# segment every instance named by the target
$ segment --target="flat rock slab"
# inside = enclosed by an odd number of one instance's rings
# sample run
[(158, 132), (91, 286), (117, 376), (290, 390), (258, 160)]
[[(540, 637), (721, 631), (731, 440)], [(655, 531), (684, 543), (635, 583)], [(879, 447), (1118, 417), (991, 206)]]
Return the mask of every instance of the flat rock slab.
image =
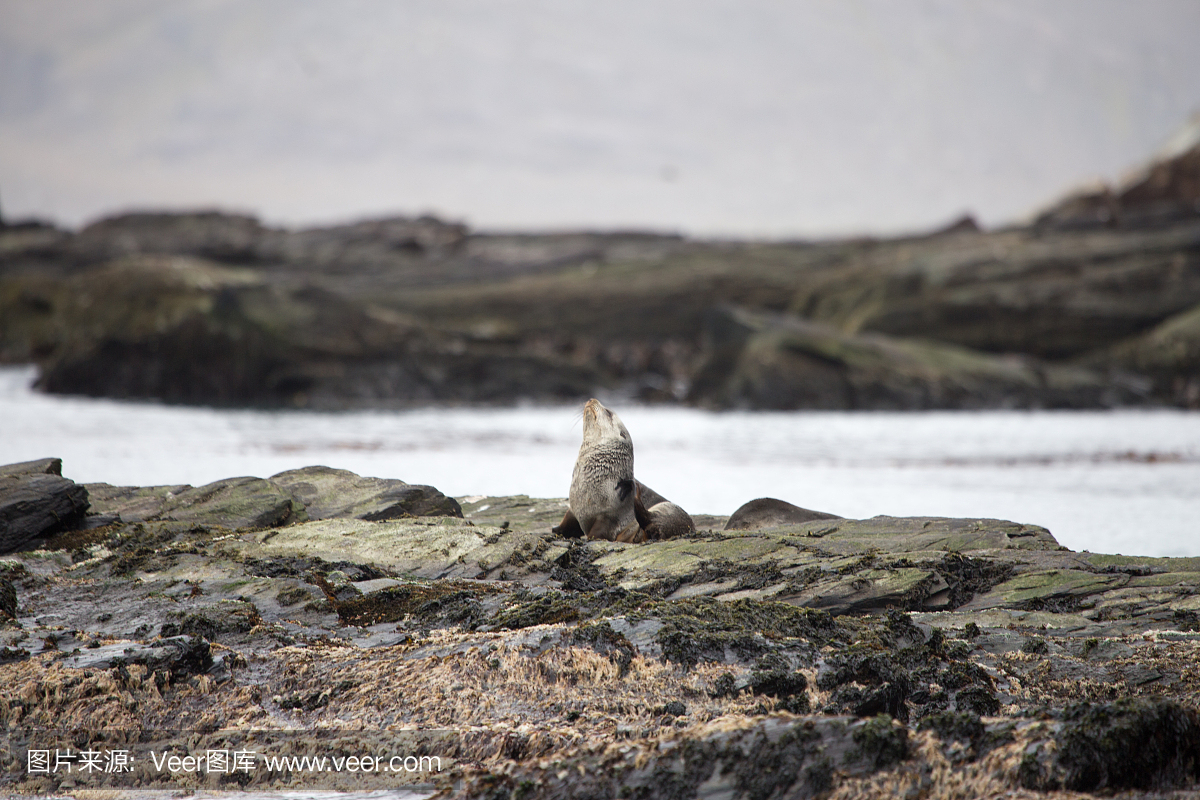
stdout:
[(785, 599), (797, 605), (825, 610), (835, 614), (881, 612), (889, 608), (905, 608), (918, 605), (936, 589), (946, 586), (935, 570), (916, 568), (897, 568), (893, 569), (871, 569), (826, 582), (820, 582), (800, 595)]
[(414, 516), (462, 516), (462, 510), (457, 501), (430, 486), (409, 484), (400, 480), (360, 476), (350, 471), (320, 466), (314, 466), (280, 473), (271, 477), (271, 482), (285, 489), (303, 504), (310, 519), (347, 518), (382, 521)]
[(1010, 608), (1035, 610), (1059, 605), (1065, 608), (1073, 605), (1082, 597), (1099, 594), (1122, 586), (1130, 580), (1128, 575), (1116, 573), (1095, 573), (1077, 570), (1064, 569), (1033, 572), (1022, 574), (996, 586), (989, 592), (979, 595), (962, 608), (967, 611), (991, 608)]
[(244, 552), (266, 555), (311, 556), (334, 562), (342, 560), (385, 567), (398, 573), (427, 578), (475, 577), (505, 562), (516, 552), (546, 549), (546, 541), (540, 535), (518, 532), (506, 532), (497, 528), (476, 527), (451, 516), (435, 520), (378, 522), (342, 519), (313, 521), (267, 532)]
[(253, 477), (239, 477), (218, 481), (199, 487), (186, 489), (165, 499), (161, 510), (151, 519), (168, 520), (233, 528), (265, 528), (307, 520), (307, 515), (303, 505), (285, 489), (272, 482)]
[(142, 522), (156, 518), (163, 510), (167, 503), (173, 501), (177, 495), (194, 488), (188, 484), (141, 487), (115, 486), (105, 483), (84, 484), (88, 490), (92, 511), (98, 514), (113, 514), (118, 516), (120, 520), (127, 522)]
[(44, 458), (36, 460), (5, 465), (0, 466), (0, 477), (33, 474), (49, 474), (62, 476), (62, 461), (58, 458)]
[(0, 553), (16, 549), (28, 541), (61, 530), (68, 530), (83, 519), (89, 506), (88, 495), (86, 488), (58, 475), (44, 472), (0, 474)]
[(805, 543), (827, 554), (852, 554), (875, 550), (882, 553), (929, 551), (964, 552), (982, 550), (1012, 549), (1057, 551), (1064, 549), (1045, 528), (1002, 520), (923, 517), (905, 517), (878, 516), (867, 520), (820, 520), (770, 529), (772, 533), (790, 533), (819, 541)]
[(141, 664), (151, 670), (166, 669), (179, 674), (202, 673), (212, 666), (213, 661), (209, 643), (200, 637), (190, 636), (175, 636), (157, 640), (152, 643), (134, 642), (123, 642), (90, 649), (81, 649), (65, 658), (64, 665), (80, 669), (108, 669), (124, 665)]

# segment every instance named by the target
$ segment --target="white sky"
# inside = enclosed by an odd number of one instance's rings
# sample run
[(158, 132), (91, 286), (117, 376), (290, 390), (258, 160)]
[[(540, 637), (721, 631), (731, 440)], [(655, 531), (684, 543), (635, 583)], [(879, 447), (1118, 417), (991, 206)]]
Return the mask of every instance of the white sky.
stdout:
[(1161, 145), (1200, 105), (1200, 3), (1193, 0), (604, 0), (398, 0), (322, 3), (287, 0), (0, 0), (0, 201), (8, 219), (35, 214), (73, 225), (120, 209), (214, 206), (257, 213), (270, 222), (297, 224), (430, 211), (483, 228), (639, 227), (708, 235), (804, 236), (911, 230), (936, 226), (969, 209), (988, 225), (1017, 219), (1087, 179), (1118, 177)]

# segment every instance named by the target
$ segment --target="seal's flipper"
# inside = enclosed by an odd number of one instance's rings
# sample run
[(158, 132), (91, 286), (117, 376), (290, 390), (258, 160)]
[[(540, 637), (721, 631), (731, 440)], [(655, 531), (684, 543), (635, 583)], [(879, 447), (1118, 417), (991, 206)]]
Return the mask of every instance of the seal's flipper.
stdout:
[(584, 536), (584, 532), (573, 512), (568, 510), (559, 525), (552, 528), (551, 531), (556, 534), (568, 538), (580, 538)]
[(635, 516), (640, 527), (647, 532), (652, 523), (652, 519), (650, 515), (642, 501), (640, 489), (642, 484), (638, 484), (639, 490), (635, 498), (634, 508)]
[(642, 543), (647, 540), (647, 536), (639, 524), (636, 523), (629, 526), (616, 535), (615, 541), (625, 543)]

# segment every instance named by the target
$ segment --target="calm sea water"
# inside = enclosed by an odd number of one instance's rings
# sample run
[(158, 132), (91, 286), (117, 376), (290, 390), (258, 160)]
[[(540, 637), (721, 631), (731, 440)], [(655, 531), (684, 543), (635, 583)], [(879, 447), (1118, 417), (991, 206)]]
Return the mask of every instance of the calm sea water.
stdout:
[[(694, 513), (728, 514), (747, 500), (766, 495), (849, 517), (928, 515), (1007, 519), (1043, 525), (1070, 549), (1158, 556), (1200, 556), (1200, 413), (1171, 410), (1134, 410), (1107, 412), (707, 412), (689, 409), (614, 405), (634, 438), (638, 479)], [(565, 497), (581, 435), (578, 407), (532, 407), (331, 413), (220, 410), (42, 395), (31, 390), (33, 368), (0, 368), (0, 464), (54, 455), (64, 460), (63, 474), (77, 481), (133, 485), (200, 483), (241, 475), (266, 476), (315, 463), (433, 486), (453, 496), (522, 494), (544, 497)]]

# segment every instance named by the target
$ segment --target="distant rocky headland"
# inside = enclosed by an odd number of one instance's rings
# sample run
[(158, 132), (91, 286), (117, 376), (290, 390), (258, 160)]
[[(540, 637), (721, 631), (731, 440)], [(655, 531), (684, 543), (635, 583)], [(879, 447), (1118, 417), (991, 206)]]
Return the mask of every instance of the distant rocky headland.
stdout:
[(298, 231), (266, 227), (253, 217), (222, 213), (132, 213), (103, 219), (74, 233), (34, 221), (0, 226), (0, 363), (37, 363), (43, 391), (214, 405), (333, 408), (584, 399), (599, 391), (649, 402), (682, 402), (704, 407), (785, 409), (1086, 408), (1147, 404), (1200, 408), (1200, 143), (1155, 162), (1124, 184), (1075, 194), (1023, 227), (983, 232), (968, 218), (940, 232), (902, 238), (804, 242), (706, 241), (640, 232), (487, 234), (433, 218), (393, 218)]
[[(567, 539), (552, 533), (567, 501), (525, 497), (447, 497), (435, 488), (318, 466), (193, 486), (123, 487), (72, 482), (56, 458), (0, 468), (0, 793), (52, 795), (118, 789), (196, 790), (382, 789), (421, 784), (442, 798), (728, 798), (1080, 796), (1075, 792), (1194, 792), (1200, 778), (1200, 559), (1114, 556), (1066, 550), (1043, 527), (990, 519), (905, 518), (776, 520), (697, 516), (694, 535), (641, 544)], [(268, 770), (264, 757), (361, 757), (439, 758), (440, 769)], [(151, 754), (195, 758), (208, 752), (253, 752), (254, 768), (178, 771), (156, 768)], [(75, 770), (82, 752), (127, 754), (127, 770)], [(67, 760), (30, 761), (27, 752), (65, 752)]]

